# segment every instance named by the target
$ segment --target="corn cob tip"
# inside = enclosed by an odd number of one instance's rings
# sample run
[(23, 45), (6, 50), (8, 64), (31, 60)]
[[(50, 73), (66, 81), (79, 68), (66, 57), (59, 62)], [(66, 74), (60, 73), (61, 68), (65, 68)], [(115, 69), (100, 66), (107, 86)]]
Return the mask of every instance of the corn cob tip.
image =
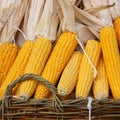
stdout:
[(67, 94), (66, 95), (67, 92), (65, 88), (60, 88), (62, 89), (58, 89), (58, 94), (63, 95), (61, 96), (66, 96)]
[(27, 100), (29, 98), (28, 95), (23, 93), (22, 95), (16, 96), (20, 99), (23, 100)]
[(119, 99), (120, 97), (120, 57), (118, 45), (116, 33), (113, 27), (106, 27), (102, 29), (100, 33), (100, 41), (102, 49), (103, 56), (105, 64), (106, 69), (106, 73), (107, 75), (110, 88), (112, 94), (114, 99)]
[(100, 100), (103, 99), (107, 99), (109, 97), (105, 95), (107, 94), (105, 93), (99, 93), (96, 95), (96, 99)]
[[(60, 76), (67, 63), (72, 55), (77, 45), (77, 42), (75, 38), (75, 34), (70, 32), (63, 32), (59, 38), (49, 58), (43, 71), (41, 76), (50, 82), (55, 85), (57, 83)], [(44, 98), (48, 97), (49, 93), (49, 90), (45, 88), (46, 87), (40, 84), (39, 83), (35, 92), (34, 98)]]
[[(99, 62), (99, 61), (101, 54), (101, 50), (100, 43), (97, 41), (93, 40), (89, 40), (87, 43), (85, 48), (86, 54), (83, 54), (81, 60), (79, 72), (78, 79), (76, 86), (76, 98), (83, 97), (83, 98), (87, 98), (87, 96), (88, 96), (91, 89), (92, 85), (94, 81), (94, 75), (95, 77), (94, 73), (95, 73), (93, 68), (96, 68)], [(88, 59), (86, 56), (87, 53)]]

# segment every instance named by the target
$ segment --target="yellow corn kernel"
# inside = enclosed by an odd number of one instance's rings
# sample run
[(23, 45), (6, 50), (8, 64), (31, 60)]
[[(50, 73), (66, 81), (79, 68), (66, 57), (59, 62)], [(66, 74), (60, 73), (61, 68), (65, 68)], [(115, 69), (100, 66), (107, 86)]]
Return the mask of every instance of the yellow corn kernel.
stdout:
[[(0, 77), (1, 79), (2, 77), (2, 68), (3, 70), (2, 66), (4, 61), (3, 60), (3, 54), (4, 48), (5, 48), (7, 44), (3, 43), (0, 45)], [(2, 81), (0, 78), (0, 85), (1, 85)]]
[(5, 78), (9, 70), (13, 64), (16, 57), (19, 49), (17, 45), (12, 43), (3, 42), (0, 48), (0, 85), (1, 85)]
[(82, 54), (81, 55), (80, 51), (75, 51), (67, 64), (62, 74), (57, 87), (58, 93), (59, 94), (62, 96), (66, 96), (70, 94), (73, 90), (76, 84), (78, 77), (79, 68)]
[(114, 25), (117, 37), (119, 45), (120, 48), (120, 17), (116, 18), (114, 21)]
[[(24, 73), (26, 74), (27, 73), (31, 73), (41, 75), (41, 74), (43, 70), (47, 60), (52, 48), (52, 44), (48, 39), (44, 38), (38, 38), (36, 41), (30, 57), (25, 69)], [(32, 96), (35, 90), (37, 83), (37, 81), (33, 80), (28, 80), (26, 81), (21, 83), (18, 88), (16, 92), (16, 95), (19, 97), (24, 98), (28, 98)]]
[(25, 41), (25, 42), (18, 53), (18, 54), (14, 62), (7, 75), (6, 76), (6, 77), (2, 84), (0, 88), (0, 99), (2, 98), (8, 85), (9, 84), (18, 77), (24, 74), (24, 70), (26, 65), (28, 61), (34, 45), (34, 42), (32, 41)]
[[(77, 40), (75, 38), (76, 35), (73, 33), (69, 32), (66, 32), (62, 33), (55, 46), (51, 54), (43, 71), (42, 76), (44, 78), (50, 82), (55, 85), (57, 82), (60, 76), (60, 75), (64, 68), (74, 51), (77, 45)], [(48, 97), (50, 92), (48, 88), (45, 86), (39, 83), (35, 92), (35, 96), (33, 97), (38, 98), (44, 98)]]
[[(78, 79), (76, 87), (76, 98), (81, 97), (82, 97), (86, 98), (88, 95), (91, 89), (94, 79), (94, 70), (90, 63), (84, 53), (82, 56), (79, 72)], [(101, 49), (100, 44), (98, 41), (92, 40), (88, 40), (87, 44), (85, 48), (85, 50), (89, 58), (94, 66), (96, 67), (99, 61), (101, 53)]]
[(98, 73), (96, 78), (93, 84), (93, 92), (94, 98), (99, 99), (104, 99), (108, 98), (109, 94), (109, 86), (107, 77), (104, 63), (102, 56), (100, 59), (99, 65), (98, 63), (97, 69)]
[(100, 39), (103, 55), (105, 65), (108, 79), (111, 91), (114, 99), (119, 99), (120, 97), (120, 57), (119, 50), (118, 46), (117, 39), (115, 31), (113, 27), (106, 27), (102, 29), (100, 33)]

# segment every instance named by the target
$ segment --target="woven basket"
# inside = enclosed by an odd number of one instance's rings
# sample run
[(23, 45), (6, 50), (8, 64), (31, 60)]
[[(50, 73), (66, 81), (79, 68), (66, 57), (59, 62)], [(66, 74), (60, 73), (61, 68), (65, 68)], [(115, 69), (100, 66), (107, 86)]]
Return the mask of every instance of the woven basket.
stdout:
[[(82, 99), (84, 98), (65, 100), (60, 100), (55, 87), (50, 83), (44, 79), (37, 75), (31, 74), (26, 74), (18, 78), (7, 87), (5, 95), (1, 102), (1, 116), (0, 116), (3, 120), (6, 119), (13, 120), (11, 119), (26, 118), (38, 118), (61, 119), (75, 119), (86, 118), (90, 117), (94, 119), (95, 118), (110, 118), (115, 117), (113, 118), (120, 117), (120, 100), (107, 99), (105, 100), (98, 100), (92, 99), (91, 108), (92, 106), (91, 110), (92, 111), (88, 110), (88, 100), (90, 99)], [(12, 95), (12, 90), (16, 84), (26, 80), (29, 80), (27, 79), (32, 79), (37, 80), (42, 83), (46, 85), (54, 95), (54, 99), (18, 99), (13, 96)]]

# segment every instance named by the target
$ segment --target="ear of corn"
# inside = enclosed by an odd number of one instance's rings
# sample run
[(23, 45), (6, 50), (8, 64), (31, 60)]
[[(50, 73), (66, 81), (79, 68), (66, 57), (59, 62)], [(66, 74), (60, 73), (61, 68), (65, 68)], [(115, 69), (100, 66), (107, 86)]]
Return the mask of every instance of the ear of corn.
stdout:
[(76, 84), (78, 77), (78, 73), (81, 59), (82, 53), (81, 55), (80, 51), (75, 51), (67, 64), (64, 70), (60, 79), (57, 87), (58, 93), (59, 94), (62, 96), (65, 96), (70, 94), (74, 88)]
[[(76, 98), (81, 97), (82, 97), (86, 98), (88, 95), (92, 86), (94, 79), (94, 71), (93, 67), (90, 64), (86, 56), (85, 55), (84, 53), (81, 60), (81, 62), (79, 71), (78, 82), (77, 80), (76, 91)], [(100, 44), (98, 41), (93, 40), (89, 40), (87, 43), (87, 46), (86, 44), (85, 50), (86, 52), (89, 57), (89, 58), (94, 66), (96, 67), (99, 61), (101, 53), (101, 49)]]
[(114, 25), (117, 37), (119, 45), (120, 47), (120, 17), (116, 18), (114, 21)]
[[(51, 54), (43, 71), (42, 76), (44, 78), (50, 82), (55, 85), (57, 82), (60, 76), (60, 75), (68, 61), (77, 45), (77, 42), (75, 38), (75, 34), (70, 32), (63, 32), (57, 42)], [(38, 98), (44, 98), (48, 97), (50, 92), (47, 87), (39, 83), (35, 92), (35, 96), (33, 97)]]
[[(16, 28), (14, 27), (19, 28), (21, 22), (23, 18), (26, 8), (26, 6), (28, 2), (28, 0), (22, 1), (24, 0), (20, 0), (16, 2), (15, 0), (11, 0), (8, 2), (5, 0), (6, 1), (1, 3), (4, 5), (1, 6), (0, 4), (0, 7), (3, 7), (2, 13), (2, 14), (0, 12), (0, 14), (3, 16), (4, 17), (0, 18), (1, 19), (5, 19), (1, 21), (3, 22), (3, 26), (1, 23), (0, 26), (2, 25), (3, 27), (0, 32), (0, 37), (2, 44), (4, 44), (7, 46), (3, 48), (3, 52), (1, 58), (3, 62), (2, 65), (2, 69), (0, 71), (0, 83), (5, 79), (5, 75), (6, 76), (8, 71), (12, 65), (17, 55), (18, 51), (19, 50), (17, 45), (12, 42), (15, 42), (14, 38), (16, 34), (17, 30), (18, 29), (14, 29)], [(3, 15), (2, 15), (3, 14), (4, 14), (5, 12), (5, 16)], [(17, 13), (17, 18), (16, 16)], [(0, 61), (1, 63), (1, 60)]]
[(13, 64), (16, 57), (19, 49), (16, 44), (11, 43), (3, 42), (0, 47), (0, 83), (1, 85), (4, 80), (10, 68)]
[[(48, 57), (51, 51), (52, 45), (50, 41), (48, 39), (44, 38), (38, 38), (36, 41), (30, 57), (25, 69), (24, 73), (31, 73), (41, 75), (42, 72)], [(26, 81), (21, 83), (16, 92), (16, 95), (19, 97), (24, 98), (28, 98), (32, 96), (36, 87), (37, 83), (37, 81), (33, 80), (28, 80)]]
[(25, 42), (22, 47), (18, 53), (18, 54), (14, 62), (7, 75), (6, 76), (6, 77), (2, 84), (0, 88), (0, 98), (2, 98), (9, 83), (10, 85), (10, 81), (11, 82), (21, 75), (25, 74), (24, 73), (24, 70), (27, 63), (29, 59), (32, 49), (34, 45), (34, 42), (32, 41), (25, 41)]
[(102, 56), (100, 60), (100, 61), (97, 67), (97, 69), (98, 73), (96, 78), (93, 84), (93, 94), (96, 99), (103, 99), (108, 98), (109, 94), (109, 88), (107, 76), (104, 63)]
[(110, 87), (112, 94), (114, 99), (119, 99), (120, 97), (120, 57), (118, 45), (115, 31), (113, 27), (106, 27), (102, 29), (100, 33), (100, 39), (103, 55), (104, 60), (107, 74)]

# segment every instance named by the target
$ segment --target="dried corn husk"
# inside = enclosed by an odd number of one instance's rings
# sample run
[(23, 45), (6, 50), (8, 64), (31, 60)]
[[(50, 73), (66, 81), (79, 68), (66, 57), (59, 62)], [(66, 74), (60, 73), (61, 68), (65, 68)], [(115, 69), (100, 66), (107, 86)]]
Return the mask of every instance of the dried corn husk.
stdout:
[[(78, 8), (74, 5), (74, 8), (75, 14), (77, 18), (77, 20), (78, 18), (80, 22), (86, 24), (91, 32), (98, 38), (99, 38), (99, 32), (103, 27), (108, 26), (113, 26), (112, 21), (109, 10), (107, 8), (106, 10), (107, 6), (110, 7), (114, 6), (112, 5), (108, 5), (107, 1), (104, 1), (104, 7), (101, 8), (99, 2), (97, 2), (97, 0), (96, 1), (95, 3), (95, 0), (93, 1), (89, 1), (85, 0), (84, 2), (85, 8), (85, 10), (82, 10)], [(98, 12), (97, 13), (95, 12), (94, 14), (93, 10), (95, 10), (96, 8)], [(104, 8), (106, 9), (104, 10), (100, 10), (102, 9)], [(94, 6), (92, 9), (93, 4)], [(99, 7), (101, 9), (98, 9)], [(97, 7), (98, 4), (98, 8)]]
[(91, 2), (85, 2), (84, 0), (84, 10), (89, 13), (93, 15), (94, 15), (101, 11), (102, 10), (103, 10), (113, 7), (115, 4), (114, 3), (109, 5), (108, 4), (106, 5), (102, 5), (104, 4), (97, 6), (93, 7), (90, 3)]
[(82, 44), (84, 46), (87, 42), (89, 39), (96, 39), (95, 35), (88, 29), (90, 28), (80, 23), (76, 23), (78, 33), (79, 39), (79, 40)]
[(43, 37), (48, 38), (51, 42), (52, 40), (52, 42), (56, 40), (57, 29), (59, 22), (57, 10), (57, 6), (54, 0), (50, 0), (52, 1), (46, 1), (42, 15), (38, 23), (37, 30), (38, 35), (42, 36)]
[[(25, 14), (25, 16), (23, 24), (21, 27), (21, 32), (20, 31), (17, 37), (17, 43), (19, 46), (23, 46), (22, 45), (25, 40), (35, 40), (37, 35), (37, 26), (42, 14), (44, 6), (46, 0), (32, 0), (28, 2)], [(22, 32), (22, 34), (20, 33)]]
[(95, 14), (93, 15), (100, 19), (103, 23), (104, 24), (106, 25), (104, 26), (113, 26), (112, 20), (109, 9), (106, 9), (110, 7), (112, 8), (113, 4), (109, 5), (108, 0), (105, 0), (101, 2), (101, 0), (86, 0), (84, 1), (83, 2), (83, 3), (87, 12), (91, 13), (89, 14)]
[(59, 4), (61, 11), (62, 9), (62, 13), (64, 17), (63, 20), (62, 31), (69, 31), (75, 33), (77, 33), (77, 29), (75, 24), (75, 20), (74, 11), (72, 6), (72, 2), (71, 2), (67, 0), (57, 0), (58, 6)]
[(120, 17), (120, 0), (108, 0), (108, 4), (111, 5), (112, 4), (116, 4), (108, 10), (110, 10), (110, 12), (111, 16), (113, 20), (114, 20), (119, 17)]
[(45, 4), (45, 0), (31, 0), (30, 7), (26, 13), (24, 24), (24, 31), (26, 35), (29, 40), (35, 40), (37, 28), (37, 26), (43, 12), (44, 4)]
[(45, 2), (45, 0), (32, 0), (28, 1), (28, 3), (26, 7), (25, 17), (22, 25), (21, 26), (21, 33), (20, 31), (17, 37), (17, 43), (19, 46), (23, 46), (22, 45), (25, 40), (35, 40), (37, 34), (36, 33), (37, 26), (43, 11), (44, 6)]
[(82, 0), (70, 0), (72, 3), (73, 4), (77, 6), (79, 6), (82, 2)]
[(0, 33), (3, 27), (6, 23), (7, 21), (10, 17), (14, 9), (17, 5), (17, 0), (0, 0)]
[(14, 8), (14, 9), (9, 19), (5, 25), (1, 33), (0, 39), (1, 39), (3, 43), (3, 41), (8, 42), (13, 42), (14, 40), (15, 35), (17, 31), (18, 26), (19, 27), (24, 15), (27, 3), (27, 0), (23, 1), (25, 0), (17, 0), (16, 5)]
[(104, 23), (98, 18), (92, 15), (85, 11), (80, 9), (75, 6), (73, 6), (74, 8), (76, 18), (79, 19), (80, 22), (85, 24), (97, 31), (99, 31), (103, 26), (104, 28)]

